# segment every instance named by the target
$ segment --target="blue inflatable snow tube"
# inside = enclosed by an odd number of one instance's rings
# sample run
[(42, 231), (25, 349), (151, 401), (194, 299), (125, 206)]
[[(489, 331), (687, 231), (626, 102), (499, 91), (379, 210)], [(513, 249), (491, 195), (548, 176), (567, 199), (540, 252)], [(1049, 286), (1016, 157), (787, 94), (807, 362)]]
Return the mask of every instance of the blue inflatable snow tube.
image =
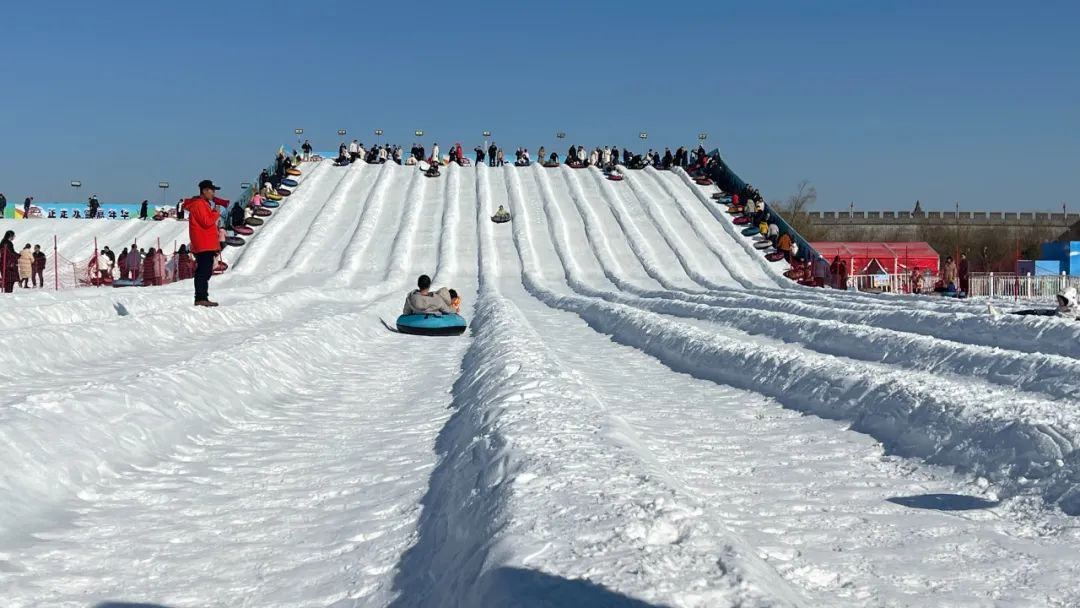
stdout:
[(455, 336), (463, 334), (467, 326), (464, 318), (457, 314), (411, 314), (409, 315), (400, 315), (396, 321), (398, 332), (408, 334), (434, 336)]
[(281, 185), (290, 188), (296, 187), (299, 183), (295, 180), (290, 178), (286, 178), (281, 180)]
[(267, 199), (260, 204), (264, 207), (272, 209), (272, 208), (276, 208), (280, 206), (280, 201), (275, 201)]

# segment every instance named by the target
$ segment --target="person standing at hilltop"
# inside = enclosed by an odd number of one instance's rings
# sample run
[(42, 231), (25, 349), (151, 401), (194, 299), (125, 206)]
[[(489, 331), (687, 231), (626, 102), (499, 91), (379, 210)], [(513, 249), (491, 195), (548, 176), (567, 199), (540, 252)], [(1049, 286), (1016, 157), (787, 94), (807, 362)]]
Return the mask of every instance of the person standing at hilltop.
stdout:
[(29, 219), (31, 204), (33, 200), (33, 196), (28, 196), (24, 201), (23, 208), (24, 212), (23, 215), (23, 219)]
[(219, 305), (209, 299), (208, 284), (214, 269), (214, 259), (220, 250), (220, 244), (218, 236), (218, 222), (221, 214), (215, 207), (229, 208), (229, 201), (214, 196), (219, 189), (211, 180), (204, 180), (199, 183), (200, 196), (185, 200), (184, 208), (190, 218), (189, 223), (190, 250), (195, 256), (196, 266), (194, 274), (194, 302), (195, 306), (214, 307)]
[(3, 218), (5, 215), (7, 203), (7, 200), (3, 193), (0, 193), (0, 218)]

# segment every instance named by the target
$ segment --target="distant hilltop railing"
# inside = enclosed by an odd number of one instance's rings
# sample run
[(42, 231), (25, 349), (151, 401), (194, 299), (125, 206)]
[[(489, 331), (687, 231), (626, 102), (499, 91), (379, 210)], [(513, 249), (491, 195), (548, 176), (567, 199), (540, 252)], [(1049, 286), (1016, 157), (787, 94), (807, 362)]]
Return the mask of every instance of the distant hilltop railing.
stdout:
[(968, 225), (1051, 225), (1065, 228), (1080, 220), (1080, 214), (1032, 212), (940, 211), (930, 211), (915, 213), (904, 211), (810, 211), (804, 213), (810, 221), (820, 224), (849, 224), (854, 223), (877, 224), (913, 224), (958, 222)]

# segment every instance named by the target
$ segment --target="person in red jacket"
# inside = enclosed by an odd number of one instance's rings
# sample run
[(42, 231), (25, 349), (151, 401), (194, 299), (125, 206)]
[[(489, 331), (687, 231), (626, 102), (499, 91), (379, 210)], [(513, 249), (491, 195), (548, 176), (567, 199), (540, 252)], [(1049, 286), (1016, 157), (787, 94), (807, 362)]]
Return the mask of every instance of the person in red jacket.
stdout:
[(217, 198), (215, 194), (220, 189), (210, 180), (204, 180), (199, 183), (200, 196), (185, 200), (182, 206), (189, 219), (189, 228), (190, 250), (194, 255), (196, 264), (194, 275), (194, 304), (198, 306), (215, 307), (217, 303), (209, 300), (208, 289), (209, 280), (213, 273), (215, 256), (220, 250), (220, 245), (217, 225), (221, 214), (215, 207), (228, 208), (229, 200)]

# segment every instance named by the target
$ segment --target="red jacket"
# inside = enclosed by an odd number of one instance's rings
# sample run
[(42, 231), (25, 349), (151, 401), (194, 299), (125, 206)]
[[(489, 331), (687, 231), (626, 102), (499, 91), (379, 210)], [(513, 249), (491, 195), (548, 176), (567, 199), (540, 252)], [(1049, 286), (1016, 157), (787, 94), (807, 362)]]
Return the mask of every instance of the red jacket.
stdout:
[[(218, 236), (217, 224), (221, 214), (216, 208), (212, 208), (207, 201), (200, 196), (185, 200), (182, 206), (189, 219), (189, 227), (190, 249), (191, 253), (212, 252), (220, 251), (220, 242)], [(215, 206), (228, 207), (229, 201), (215, 197), (213, 201)]]

